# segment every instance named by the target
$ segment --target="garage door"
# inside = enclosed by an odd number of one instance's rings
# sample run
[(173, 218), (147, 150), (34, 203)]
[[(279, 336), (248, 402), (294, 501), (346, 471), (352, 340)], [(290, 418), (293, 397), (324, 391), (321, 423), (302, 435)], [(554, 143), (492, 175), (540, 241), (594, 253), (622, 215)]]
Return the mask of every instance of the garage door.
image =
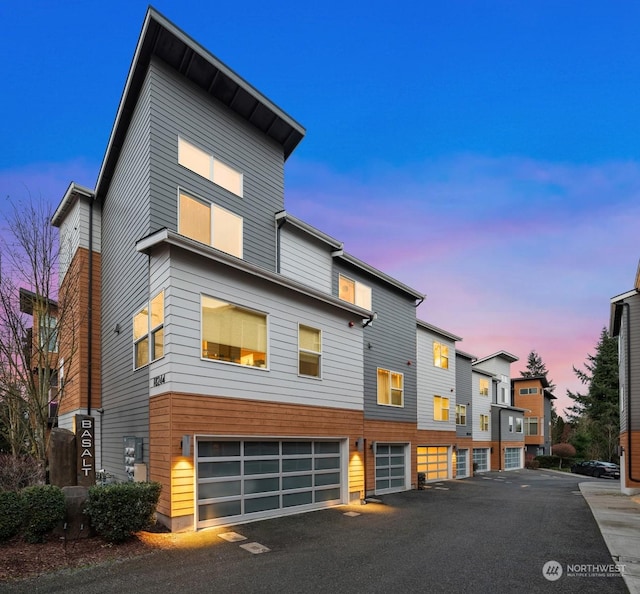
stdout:
[(467, 477), (469, 475), (468, 464), (468, 450), (465, 449), (457, 451), (456, 464), (456, 477), (459, 478)]
[(225, 440), (197, 437), (197, 527), (201, 528), (235, 522), (294, 513), (341, 503), (341, 489), (343, 478), (340, 441)]
[(505, 470), (514, 469), (518, 469), (522, 467), (521, 460), (521, 448), (505, 448)]
[(485, 471), (489, 470), (489, 448), (473, 448), (473, 462), (476, 466), (476, 470), (481, 471)]
[(444, 479), (449, 478), (449, 450), (448, 446), (417, 446), (417, 468), (418, 472), (424, 472), (427, 481), (431, 480)]
[(395, 492), (407, 489), (405, 452), (407, 447), (405, 444), (385, 444), (377, 443), (375, 451), (375, 490), (376, 494), (381, 494)]

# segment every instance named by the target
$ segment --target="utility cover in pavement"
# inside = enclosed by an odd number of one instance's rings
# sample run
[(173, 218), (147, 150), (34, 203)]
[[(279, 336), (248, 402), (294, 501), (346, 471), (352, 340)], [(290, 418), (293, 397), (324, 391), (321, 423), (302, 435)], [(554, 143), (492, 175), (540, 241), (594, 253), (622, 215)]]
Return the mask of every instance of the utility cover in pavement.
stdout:
[(270, 549), (256, 542), (252, 543), (248, 543), (239, 546), (253, 554), (258, 554), (268, 552), (270, 551)]
[(244, 540), (246, 540), (246, 537), (234, 532), (225, 532), (227, 533), (222, 533), (218, 535), (221, 538), (229, 542), (236, 542)]

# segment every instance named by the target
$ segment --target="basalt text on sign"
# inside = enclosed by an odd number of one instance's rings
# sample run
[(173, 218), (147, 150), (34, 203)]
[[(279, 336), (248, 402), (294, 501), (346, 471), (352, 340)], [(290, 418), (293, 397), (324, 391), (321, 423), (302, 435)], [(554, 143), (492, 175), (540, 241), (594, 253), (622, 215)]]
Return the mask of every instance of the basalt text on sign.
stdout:
[(95, 483), (95, 422), (93, 416), (77, 415), (75, 417), (77, 460), (77, 484), (80, 486), (93, 486)]

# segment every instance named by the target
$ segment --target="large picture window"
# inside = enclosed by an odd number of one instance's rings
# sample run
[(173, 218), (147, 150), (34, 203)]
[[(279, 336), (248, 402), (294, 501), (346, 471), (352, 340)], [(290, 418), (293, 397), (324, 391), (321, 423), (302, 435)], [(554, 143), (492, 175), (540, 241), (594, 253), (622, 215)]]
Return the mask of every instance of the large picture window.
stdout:
[(348, 302), (370, 310), (372, 306), (371, 287), (342, 275), (341, 273), (339, 276), (339, 298)]
[(403, 406), (403, 374), (394, 372), (384, 369), (378, 368), (377, 373), (377, 401), (379, 405), (398, 406)]
[(134, 315), (133, 322), (134, 357), (134, 368), (137, 369), (146, 365), (150, 362), (161, 358), (164, 354), (164, 292), (160, 292), (147, 304)]
[(321, 356), (322, 346), (321, 331), (317, 329), (302, 325), (299, 325), (299, 374), (305, 376), (320, 377), (321, 373)]
[(203, 295), (201, 300), (202, 314), (201, 322), (202, 344), (202, 358), (261, 368), (267, 367), (267, 318), (266, 314), (250, 310), (207, 296)]
[(243, 197), (243, 174), (232, 167), (224, 163), (209, 153), (180, 137), (178, 139), (178, 163), (190, 170), (222, 187), (240, 197)]
[(243, 218), (227, 210), (205, 201), (201, 200), (181, 191), (179, 195), (179, 233), (237, 257), (243, 258)]

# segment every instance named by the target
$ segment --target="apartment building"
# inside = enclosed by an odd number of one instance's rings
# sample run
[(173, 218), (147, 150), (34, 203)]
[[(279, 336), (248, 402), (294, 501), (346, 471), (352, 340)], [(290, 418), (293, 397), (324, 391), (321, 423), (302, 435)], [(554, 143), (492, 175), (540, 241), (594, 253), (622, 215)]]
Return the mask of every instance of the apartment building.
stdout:
[(524, 410), (525, 455), (532, 457), (540, 455), (550, 455), (552, 442), (551, 437), (551, 420), (552, 402), (556, 398), (548, 389), (549, 384), (545, 376), (536, 376), (534, 377), (519, 377), (511, 379), (512, 389), (512, 396), (514, 405)]

